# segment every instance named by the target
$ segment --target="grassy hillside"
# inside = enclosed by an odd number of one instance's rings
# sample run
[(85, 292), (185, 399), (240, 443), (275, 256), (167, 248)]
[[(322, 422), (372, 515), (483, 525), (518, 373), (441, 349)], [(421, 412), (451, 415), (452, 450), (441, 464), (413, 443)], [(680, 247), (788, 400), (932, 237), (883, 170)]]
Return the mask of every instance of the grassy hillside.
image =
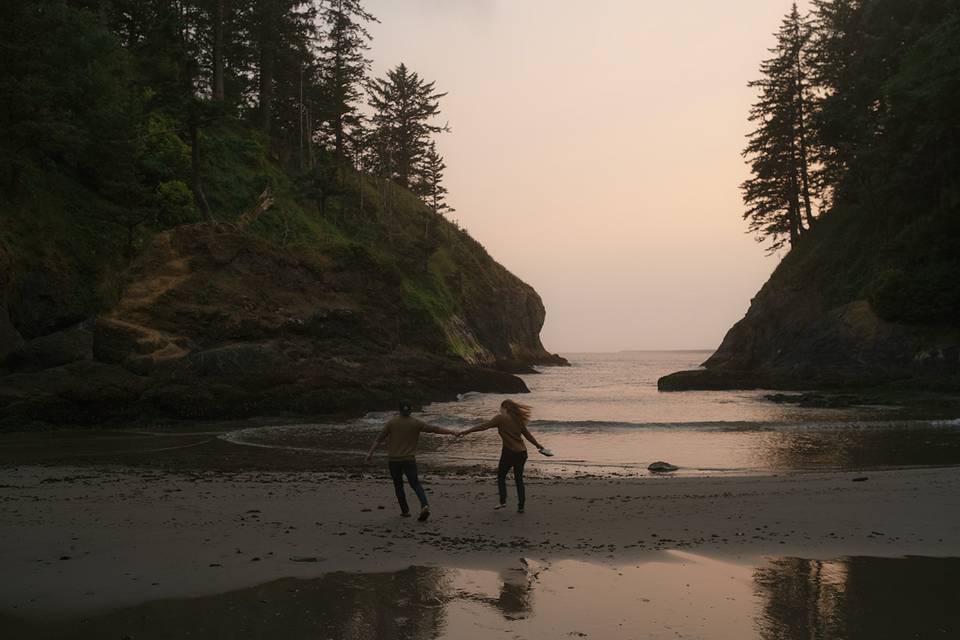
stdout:
[[(359, 174), (322, 156), (309, 171), (278, 155), (262, 136), (239, 121), (204, 131), (202, 176), (213, 220), (204, 220), (189, 199), (177, 199), (175, 190), (162, 195), (164, 216), (133, 217), (72, 178), (56, 171), (38, 172), (21, 181), (22, 197), (3, 206), (2, 244), (9, 267), (1, 280), (5, 305), (0, 311), (0, 426), (17, 429), (39, 422), (60, 424), (164, 418), (209, 419), (279, 414), (314, 415), (387, 408), (400, 396), (422, 403), (470, 391), (521, 393), (527, 387), (509, 372), (538, 364), (562, 364), (563, 360), (546, 352), (538, 338), (545, 311), (537, 293), (490, 258), (479, 243), (393, 182)], [(269, 187), (274, 204), (250, 224), (243, 219)]]
[[(239, 122), (203, 131), (202, 177), (214, 221), (232, 224), (258, 202), (259, 195), (269, 186), (274, 196), (273, 206), (248, 229), (275, 247), (332, 258), (338, 269), (374, 267), (400, 291), (411, 328), (425, 323), (443, 326), (455, 315), (468, 315), (466, 292), (491, 291), (516, 280), (500, 266), (493, 264), (484, 248), (455, 225), (430, 211), (417, 197), (392, 183), (337, 166), (329, 157), (321, 157), (314, 169), (302, 170), (277, 155), (265, 139)], [(143, 250), (153, 235), (171, 226), (171, 220), (154, 216), (137, 219), (129, 212), (122, 212), (79, 182), (54, 171), (32, 175), (23, 191), (30, 196), (2, 203), (4, 222), (0, 227), (0, 236), (13, 268), (7, 291), (11, 316), (26, 338), (41, 335), (107, 308), (117, 299), (119, 282), (117, 275)], [(43, 274), (50, 294), (58, 298), (58, 311), (47, 318), (32, 317), (19, 304), (36, 274)], [(173, 222), (190, 223), (203, 219), (189, 198), (183, 198)], [(451, 338), (448, 349), (469, 359), (478, 346)], [(182, 156), (190, 153), (175, 138), (167, 144)]]
[(960, 231), (960, 219), (953, 210), (937, 209), (903, 217), (862, 205), (838, 208), (822, 219), (802, 244), (788, 254), (771, 279), (784, 285), (791, 283), (814, 285), (821, 293), (827, 307), (836, 307), (858, 300), (868, 300), (882, 320), (913, 325), (932, 325), (957, 322), (960, 317)]

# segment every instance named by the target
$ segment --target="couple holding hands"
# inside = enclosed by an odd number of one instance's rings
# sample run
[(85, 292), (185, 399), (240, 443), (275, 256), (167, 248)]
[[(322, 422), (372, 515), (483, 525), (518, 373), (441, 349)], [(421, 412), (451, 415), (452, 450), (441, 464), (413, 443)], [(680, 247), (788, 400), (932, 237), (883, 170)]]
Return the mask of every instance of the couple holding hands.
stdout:
[(366, 457), (367, 462), (371, 461), (374, 451), (386, 440), (388, 444), (388, 462), (402, 516), (406, 517), (410, 515), (403, 484), (404, 475), (420, 501), (421, 509), (418, 520), (424, 521), (431, 515), (426, 494), (419, 480), (415, 456), (420, 433), (424, 432), (461, 437), (471, 433), (497, 428), (503, 444), (497, 475), (499, 494), (499, 509), (506, 507), (506, 475), (512, 468), (517, 489), (518, 513), (524, 513), (525, 497), (523, 471), (527, 456), (525, 438), (542, 453), (549, 456), (554, 454), (538, 443), (527, 427), (531, 412), (529, 407), (507, 399), (501, 403), (500, 412), (490, 420), (482, 424), (460, 431), (429, 425), (411, 416), (412, 408), (409, 402), (400, 402), (399, 415), (388, 421), (373, 443)]

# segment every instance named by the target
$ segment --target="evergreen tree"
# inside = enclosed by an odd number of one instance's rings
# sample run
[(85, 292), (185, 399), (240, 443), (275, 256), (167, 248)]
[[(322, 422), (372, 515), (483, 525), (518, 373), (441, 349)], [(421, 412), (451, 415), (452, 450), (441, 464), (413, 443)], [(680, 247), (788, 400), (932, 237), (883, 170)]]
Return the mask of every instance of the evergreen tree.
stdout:
[(6, 0), (0, 4), (0, 140), (0, 184), (5, 195), (29, 194), (31, 178), (47, 170), (70, 176), (109, 199), (122, 202), (125, 197), (139, 198), (142, 193), (131, 159), (136, 152), (137, 124), (143, 106), (134, 82), (135, 65), (114, 36), (92, 11), (70, 7), (64, 0)]
[(314, 44), (317, 39), (316, 9), (312, 2), (301, 0), (256, 0), (255, 8), (249, 15), (256, 22), (251, 30), (257, 52), (257, 105), (260, 128), (266, 133), (292, 140), (294, 135), (304, 136), (304, 108), (307, 97), (317, 85), (317, 68)]
[(363, 8), (359, 0), (324, 0), (321, 5), (319, 17), (323, 25), (324, 39), (320, 47), (320, 71), (324, 97), (322, 111), (322, 133), (332, 140), (336, 156), (342, 158), (346, 155), (347, 136), (361, 125), (358, 107), (370, 62), (365, 56), (371, 36), (363, 24), (378, 20)]
[(371, 139), (378, 174), (393, 180), (404, 187), (409, 187), (428, 148), (431, 134), (450, 130), (447, 126), (431, 125), (431, 119), (439, 114), (439, 99), (447, 94), (435, 92), (435, 83), (422, 80), (416, 72), (412, 72), (403, 63), (388, 71), (385, 78), (376, 79), (368, 83), (368, 104), (374, 110), (371, 120), (374, 130)]
[(438, 152), (434, 141), (430, 141), (427, 149), (421, 161), (417, 177), (412, 190), (421, 197), (434, 213), (441, 214), (450, 213), (456, 211), (446, 203), (447, 190), (443, 183), (444, 173), (447, 168), (443, 158)]
[(863, 8), (863, 0), (814, 0), (812, 16), (813, 33), (809, 48), (811, 79), (817, 90), (811, 123), (816, 141), (816, 183), (826, 199), (832, 201), (848, 168), (847, 164), (855, 148), (861, 145), (862, 133), (872, 128), (863, 121), (870, 111), (863, 103), (870, 92), (863, 90), (863, 76), (857, 58), (863, 47), (861, 25)]
[(753, 176), (741, 185), (750, 230), (761, 240), (769, 237), (772, 241), (771, 251), (780, 248), (788, 238), (792, 247), (814, 222), (810, 173), (810, 138), (809, 126), (811, 97), (805, 53), (810, 34), (809, 27), (794, 4), (777, 34), (777, 45), (771, 49), (772, 57), (761, 63), (762, 78), (748, 85), (760, 89), (759, 100), (752, 106), (749, 119), (758, 126), (749, 136), (745, 154)]
[(224, 77), (225, 69), (225, 53), (224, 49), (225, 29), (228, 19), (228, 11), (227, 0), (212, 0), (212, 7), (211, 16), (212, 26), (210, 30), (212, 37), (211, 55), (212, 77), (212, 97), (215, 101), (223, 102), (225, 95)]
[(902, 150), (893, 148), (888, 137), (891, 117), (890, 82), (898, 73), (913, 44), (943, 23), (945, 17), (958, 12), (957, 0), (815, 0), (813, 14), (814, 36), (809, 47), (812, 75), (818, 89), (813, 122), (816, 139), (817, 180), (833, 198), (862, 201), (877, 209), (882, 203), (879, 193), (890, 186), (889, 174), (877, 169), (898, 164)]

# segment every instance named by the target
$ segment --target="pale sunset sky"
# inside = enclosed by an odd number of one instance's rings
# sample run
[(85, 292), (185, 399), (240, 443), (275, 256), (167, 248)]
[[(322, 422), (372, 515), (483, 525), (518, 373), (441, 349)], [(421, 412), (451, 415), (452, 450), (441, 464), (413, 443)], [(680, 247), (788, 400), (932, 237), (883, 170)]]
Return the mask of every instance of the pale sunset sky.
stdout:
[(378, 76), (401, 61), (449, 94), (440, 104), (453, 132), (439, 136), (438, 146), (448, 165), (446, 181), (456, 212), (451, 215), (488, 249), (492, 256), (539, 291), (548, 312), (542, 336), (548, 350), (563, 352), (717, 347), (779, 260), (746, 234), (738, 185), (748, 174), (740, 154), (750, 127), (745, 117), (755, 92), (748, 88), (790, 3), (783, 0), (688, 0), (681, 2), (634, 0), (368, 0), (364, 5), (382, 21), (371, 27), (373, 71)]

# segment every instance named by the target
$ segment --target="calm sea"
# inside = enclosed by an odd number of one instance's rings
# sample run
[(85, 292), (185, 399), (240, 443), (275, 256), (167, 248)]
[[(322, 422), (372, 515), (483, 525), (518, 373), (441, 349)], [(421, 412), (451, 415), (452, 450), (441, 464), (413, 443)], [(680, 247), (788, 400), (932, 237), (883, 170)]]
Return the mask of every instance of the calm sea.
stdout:
[[(706, 351), (645, 351), (591, 354), (565, 354), (573, 366), (544, 368), (540, 374), (523, 376), (532, 393), (514, 396), (468, 393), (455, 401), (429, 405), (417, 416), (430, 423), (459, 429), (481, 423), (495, 414), (502, 398), (510, 397), (533, 407), (532, 433), (556, 454), (552, 459), (538, 455), (531, 446), (531, 473), (566, 475), (646, 475), (649, 463), (664, 460), (680, 467), (680, 475), (767, 473), (771, 471), (857, 469), (960, 464), (960, 419), (928, 418), (916, 411), (890, 406), (858, 406), (838, 409), (808, 408), (771, 402), (764, 391), (657, 392), (657, 378), (676, 370), (695, 368), (711, 354)], [(234, 442), (264, 446), (340, 451), (342, 456), (359, 456), (390, 413), (376, 413), (346, 424), (313, 424), (246, 429), (225, 436)], [(429, 463), (467, 467), (497, 460), (501, 442), (493, 430), (458, 439), (424, 435), (420, 458)]]

